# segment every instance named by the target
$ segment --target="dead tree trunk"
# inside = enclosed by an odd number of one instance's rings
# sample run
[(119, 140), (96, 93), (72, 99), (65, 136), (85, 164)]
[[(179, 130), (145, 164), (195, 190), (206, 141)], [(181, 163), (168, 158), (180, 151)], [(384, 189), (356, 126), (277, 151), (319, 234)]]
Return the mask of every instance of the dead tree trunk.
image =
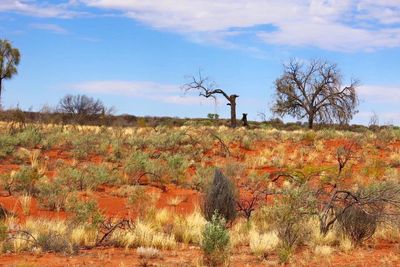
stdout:
[(229, 101), (228, 105), (231, 107), (231, 114), (230, 125), (233, 129), (234, 128), (237, 126), (236, 111), (236, 97), (237, 99), (238, 95), (230, 95), (228, 99)]
[(202, 77), (201, 73), (200, 71), (198, 77), (191, 76), (189, 82), (183, 85), (183, 88), (186, 92), (192, 90), (198, 90), (200, 96), (207, 98), (212, 98), (216, 99), (216, 95), (223, 95), (228, 102), (231, 110), (230, 126), (234, 129), (237, 125), (236, 112), (236, 99), (240, 96), (235, 94), (229, 95), (222, 89), (216, 87), (215, 83), (209, 81), (207, 77)]

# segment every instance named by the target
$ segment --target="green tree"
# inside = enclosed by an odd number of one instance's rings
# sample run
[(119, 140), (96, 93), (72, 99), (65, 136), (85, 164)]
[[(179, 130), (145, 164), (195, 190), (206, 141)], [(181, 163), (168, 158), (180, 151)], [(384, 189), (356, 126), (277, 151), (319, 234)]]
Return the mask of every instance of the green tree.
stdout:
[(0, 38), (0, 107), (1, 105), (1, 95), (3, 87), (3, 80), (7, 80), (12, 79), (13, 75), (17, 74), (17, 65), (19, 64), (20, 60), (20, 53), (18, 49), (17, 48), (13, 48), (11, 44), (8, 40), (1, 40)]

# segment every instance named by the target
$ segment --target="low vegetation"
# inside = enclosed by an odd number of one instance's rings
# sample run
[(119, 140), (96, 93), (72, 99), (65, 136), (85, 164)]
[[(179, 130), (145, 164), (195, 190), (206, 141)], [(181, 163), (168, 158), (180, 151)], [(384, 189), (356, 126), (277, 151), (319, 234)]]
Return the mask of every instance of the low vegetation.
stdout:
[(178, 252), (183, 246), (203, 255), (198, 263), (212, 266), (227, 265), (236, 259), (238, 250), (244, 252), (256, 263), (294, 263), (299, 252), (304, 250), (315, 258), (324, 257), (330, 258), (340, 252), (347, 253), (384, 241), (395, 243), (400, 242), (399, 212), (400, 196), (399, 171), (397, 162), (400, 140), (400, 131), (396, 129), (379, 129), (357, 132), (326, 129), (320, 131), (308, 130), (284, 131), (267, 126), (250, 129), (194, 125), (190, 121), (181, 127), (102, 127), (75, 125), (24, 124), (18, 127), (11, 123), (1, 123), (0, 148), (0, 187), (2, 191), (0, 211), (0, 247), (2, 252), (29, 253), (38, 254), (48, 252), (66, 255), (74, 255), (84, 249), (91, 249), (102, 246), (123, 248), (136, 254), (143, 267), (163, 259), (165, 252)]

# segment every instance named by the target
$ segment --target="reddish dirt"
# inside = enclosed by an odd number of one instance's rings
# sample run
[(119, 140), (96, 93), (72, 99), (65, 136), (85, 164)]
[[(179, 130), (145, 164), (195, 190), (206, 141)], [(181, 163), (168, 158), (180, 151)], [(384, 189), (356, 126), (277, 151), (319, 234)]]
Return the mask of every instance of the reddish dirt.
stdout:
[[(67, 256), (51, 253), (43, 253), (36, 255), (31, 253), (9, 254), (2, 255), (0, 258), (0, 266), (53, 266), (51, 267), (65, 266), (141, 266), (142, 259), (140, 259), (135, 249), (131, 249), (100, 247), (100, 248), (81, 250), (77, 255)], [(324, 256), (317, 256), (308, 250), (299, 248), (288, 265), (295, 266), (310, 266), (314, 267), (325, 266), (358, 266), (362, 267), (369, 266), (373, 267), (378, 266), (400, 266), (399, 248), (389, 244), (381, 243), (373, 247), (366, 247), (355, 249), (350, 253), (334, 252), (330, 255)], [(172, 251), (160, 251), (160, 258), (148, 260), (149, 266), (199, 266), (203, 261), (202, 253), (198, 247), (195, 247), (183, 245)], [(274, 254), (267, 256), (267, 259), (261, 259), (251, 254), (247, 247), (240, 247), (232, 251), (232, 256), (230, 260), (230, 266), (253, 266), (257, 267), (272, 266), (278, 265), (278, 256)]]
[[(81, 250), (78, 254), (71, 257), (49, 253), (44, 253), (37, 255), (28, 253), (16, 254), (8, 254), (0, 256), (0, 266), (15, 266), (19, 264), (26, 264), (30, 266), (137, 266), (140, 262), (136, 251), (132, 249), (127, 250), (119, 248), (98, 248), (87, 250)], [(308, 250), (299, 249), (292, 260), (292, 265), (297, 266), (400, 266), (399, 245), (381, 241), (376, 244), (355, 249), (350, 254), (335, 252), (330, 256), (317, 256)], [(200, 205), (200, 193), (194, 190), (182, 188), (172, 185), (167, 185), (165, 192), (156, 187), (148, 186), (146, 190), (160, 195), (156, 205), (157, 209), (166, 208), (172, 212), (180, 214), (189, 214)], [(107, 217), (132, 218), (136, 216), (127, 204), (127, 198), (112, 195), (114, 188), (105, 186), (89, 195), (82, 194), (82, 198), (96, 198), (100, 208)], [(194, 266), (201, 261), (201, 253), (198, 247), (191, 247), (182, 245), (182, 247), (172, 251), (161, 251), (162, 258), (150, 261), (153, 266)], [(31, 205), (30, 213), (27, 217), (23, 213), (17, 197), (13, 196), (7, 196), (7, 192), (0, 192), (0, 204), (10, 211), (18, 215), (18, 219), (22, 222), (28, 218), (47, 218), (64, 219), (68, 217), (68, 213), (43, 210), (38, 205), (37, 201), (33, 199)], [(248, 247), (234, 249), (231, 261), (232, 266), (269, 266), (278, 262), (278, 255), (270, 255), (265, 262), (250, 254)], [(249, 150), (242, 147), (238, 144), (230, 144), (229, 148), (236, 157), (236, 161), (243, 163), (246, 156), (256, 156), (265, 149), (271, 150), (280, 143), (273, 141), (254, 143)], [(71, 152), (60, 149), (53, 149), (48, 151), (42, 151), (42, 157), (48, 161), (49, 170), (45, 173), (49, 177), (56, 175), (54, 170), (55, 162), (60, 159), (64, 160), (68, 165), (74, 162)], [(223, 156), (219, 143), (215, 143), (214, 147), (204, 153), (203, 157), (211, 159), (206, 162), (207, 166), (222, 165), (228, 160)], [(343, 139), (334, 139), (324, 141), (325, 148), (323, 153), (332, 155), (339, 146), (348, 145), (350, 141)], [(286, 153), (292, 153), (302, 147), (309, 147), (313, 143), (309, 141), (293, 142), (288, 140), (285, 144)], [(10, 160), (0, 160), (0, 174), (6, 174), (21, 167)], [(388, 148), (395, 149), (400, 149), (400, 140), (380, 149), (378, 159), (387, 160), (388, 154)], [(266, 165), (257, 169), (260, 174), (273, 173), (280, 170), (275, 167)], [(98, 155), (90, 155), (87, 160), (92, 163), (99, 164), (103, 163), (103, 157)], [(334, 157), (332, 162), (322, 161), (315, 163), (321, 166), (335, 166)], [(195, 175), (195, 167), (190, 167), (185, 174), (189, 177)], [(178, 198), (181, 202), (174, 206), (170, 203), (173, 198)], [(359, 163), (353, 166), (354, 170), (360, 170), (363, 166)], [(248, 198), (247, 191), (241, 190), (243, 197)], [(355, 153), (360, 152), (362, 148), (356, 147)], [(277, 186), (281, 186), (283, 180), (278, 181)], [(350, 180), (346, 182), (351, 184)]]

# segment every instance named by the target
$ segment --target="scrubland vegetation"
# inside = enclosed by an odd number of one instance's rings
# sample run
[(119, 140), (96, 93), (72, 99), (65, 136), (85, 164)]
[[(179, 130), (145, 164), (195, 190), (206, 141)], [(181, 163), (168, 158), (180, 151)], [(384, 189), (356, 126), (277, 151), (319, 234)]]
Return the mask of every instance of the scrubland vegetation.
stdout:
[[(400, 240), (399, 211), (400, 198), (399, 171), (400, 130), (394, 128), (366, 129), (357, 132), (331, 129), (285, 131), (266, 126), (233, 129), (223, 126), (204, 126), (188, 120), (184, 126), (126, 127), (5, 123), (1, 123), (0, 148), (0, 174), (1, 198), (0, 248), (3, 255), (18, 254), (41, 255), (46, 252), (62, 255), (79, 255), (83, 251), (114, 247), (137, 255), (137, 264), (143, 266), (170, 264), (164, 256), (187, 250), (188, 264), (200, 266), (234, 265), (242, 262), (251, 265), (280, 264), (311, 265), (321, 261), (333, 262), (356, 251), (361, 251), (387, 244), (395, 250)], [(378, 265), (398, 262), (398, 257), (385, 257)]]

